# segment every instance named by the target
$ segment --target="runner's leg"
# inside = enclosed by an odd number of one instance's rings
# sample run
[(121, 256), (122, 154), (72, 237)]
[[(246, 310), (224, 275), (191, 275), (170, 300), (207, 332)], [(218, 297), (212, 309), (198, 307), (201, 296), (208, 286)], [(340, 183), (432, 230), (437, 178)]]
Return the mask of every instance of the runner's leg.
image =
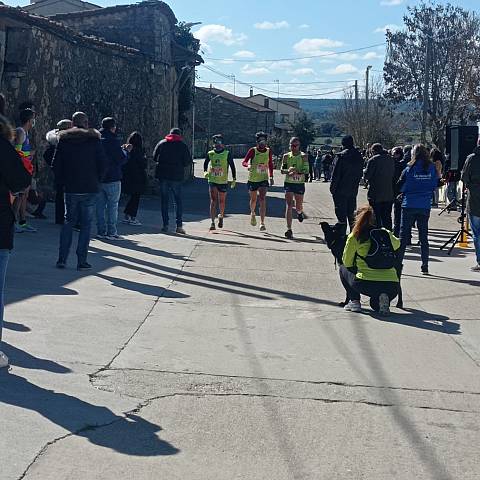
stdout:
[(216, 217), (217, 208), (218, 192), (216, 188), (211, 186), (210, 186), (209, 190), (210, 198), (210, 214), (212, 223), (214, 223), (214, 221)]
[(295, 194), (295, 202), (296, 206), (297, 214), (299, 214), (303, 213), (303, 200), (304, 196), (300, 194)]
[(286, 215), (287, 229), (290, 230), (292, 229), (292, 211), (293, 207), (294, 195), (292, 192), (287, 192), (285, 193), (286, 205)]
[(265, 187), (260, 187), (259, 190), (260, 213), (261, 221), (261, 225), (264, 225), (265, 221), (266, 213), (266, 202), (267, 188)]
[(225, 192), (218, 192), (218, 197), (220, 214), (222, 218), (224, 217), (226, 201), (226, 197), (227, 193)]

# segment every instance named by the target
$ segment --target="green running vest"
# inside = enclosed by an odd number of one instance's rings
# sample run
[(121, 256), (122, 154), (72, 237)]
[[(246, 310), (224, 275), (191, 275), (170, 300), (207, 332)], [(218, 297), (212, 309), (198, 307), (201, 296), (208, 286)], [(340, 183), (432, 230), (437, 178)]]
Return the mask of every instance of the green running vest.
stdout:
[(287, 161), (285, 164), (285, 158), (283, 161), (282, 170), (287, 170), (291, 167), (295, 167), (298, 173), (292, 176), (288, 175), (285, 176), (285, 183), (301, 184), (305, 182), (305, 174), (309, 173), (309, 168), (308, 159), (303, 159), (302, 152), (294, 156), (291, 152), (287, 152)]
[(210, 160), (209, 169), (209, 175), (208, 179), (210, 183), (219, 184), (224, 184), (228, 183), (228, 161), (229, 151), (225, 150), (219, 153), (214, 150), (210, 150), (208, 154)]
[(248, 180), (250, 182), (255, 182), (253, 183), (268, 181), (269, 175), (269, 167), (268, 169), (269, 162), (270, 150), (268, 147), (265, 152), (260, 152), (255, 146), (255, 156), (251, 159), (250, 164), (250, 170)]

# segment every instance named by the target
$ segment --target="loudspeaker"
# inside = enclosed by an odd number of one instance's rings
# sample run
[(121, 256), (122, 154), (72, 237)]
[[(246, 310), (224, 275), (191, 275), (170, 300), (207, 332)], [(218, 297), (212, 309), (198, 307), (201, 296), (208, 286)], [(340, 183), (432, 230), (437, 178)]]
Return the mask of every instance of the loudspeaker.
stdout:
[(479, 130), (478, 126), (468, 126), (453, 125), (447, 126), (446, 135), (446, 153), (450, 155), (451, 166), (450, 170), (462, 170), (467, 157), (472, 153), (477, 144), (479, 136)]

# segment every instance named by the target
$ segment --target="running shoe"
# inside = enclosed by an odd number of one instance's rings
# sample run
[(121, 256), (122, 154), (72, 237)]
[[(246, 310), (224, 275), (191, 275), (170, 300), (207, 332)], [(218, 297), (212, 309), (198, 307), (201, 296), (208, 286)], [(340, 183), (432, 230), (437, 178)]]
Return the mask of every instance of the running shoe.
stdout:
[(422, 266), (421, 269), (421, 273), (424, 275), (429, 275), (429, 271), (428, 266)]
[(390, 300), (387, 294), (383, 293), (379, 296), (379, 313), (382, 315), (389, 315), (390, 313)]
[(17, 223), (15, 226), (15, 232), (16, 234), (23, 233), (26, 231), (19, 225)]
[(179, 226), (176, 228), (176, 232), (177, 234), (186, 235), (186, 232), (183, 227)]
[(0, 351), (0, 368), (7, 368), (9, 365), (9, 360), (7, 356), (4, 352)]
[(24, 232), (32, 233), (36, 233), (37, 231), (38, 230), (31, 226), (26, 223), (22, 224), (19, 224), (18, 227)]
[(129, 223), (132, 226), (142, 226), (142, 223), (137, 219), (132, 217)]
[(96, 235), (96, 238), (99, 239), (106, 239), (107, 237), (107, 235), (105, 234), (100, 234), (100, 233)]
[(361, 305), (360, 301), (354, 300), (352, 301), (350, 301), (344, 306), (344, 310), (352, 312), (357, 313), (361, 312)]
[(131, 224), (132, 219), (131, 218), (130, 216), (126, 215), (125, 214), (124, 220), (123, 218), (122, 223), (127, 224)]
[(256, 226), (257, 225), (257, 221), (256, 218), (255, 213), (253, 213), (251, 214), (251, 218), (250, 222), (252, 226)]
[(264, 223), (261, 223), (260, 227), (260, 231), (266, 231), (266, 227)]
[(212, 231), (216, 230), (216, 227), (214, 222), (212, 222), (210, 227), (209, 230)]
[(288, 239), (293, 239), (293, 233), (291, 229), (288, 229), (285, 233), (285, 237)]
[(472, 267), (471, 266), (471, 271), (474, 272), (480, 272), (480, 264), (478, 264), (476, 265)]
[(117, 234), (112, 234), (114, 235), (107, 235), (106, 238), (108, 240), (114, 241), (119, 240), (124, 240), (122, 239), (124, 238)]
[(223, 228), (223, 216), (219, 215), (218, 220), (218, 226), (219, 228)]
[(304, 216), (303, 212), (299, 212), (297, 215), (298, 220), (300, 223), (304, 221)]

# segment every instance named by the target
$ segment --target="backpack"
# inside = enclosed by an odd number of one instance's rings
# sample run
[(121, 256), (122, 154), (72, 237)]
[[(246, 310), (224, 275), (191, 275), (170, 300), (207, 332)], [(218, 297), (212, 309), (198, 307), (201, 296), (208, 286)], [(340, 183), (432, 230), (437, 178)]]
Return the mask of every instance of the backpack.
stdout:
[(391, 242), (390, 236), (388, 231), (384, 229), (379, 229), (375, 228), (370, 231), (370, 247), (367, 255), (363, 257), (357, 254), (362, 260), (364, 260), (368, 267), (372, 269), (390, 269), (395, 267), (397, 258)]

